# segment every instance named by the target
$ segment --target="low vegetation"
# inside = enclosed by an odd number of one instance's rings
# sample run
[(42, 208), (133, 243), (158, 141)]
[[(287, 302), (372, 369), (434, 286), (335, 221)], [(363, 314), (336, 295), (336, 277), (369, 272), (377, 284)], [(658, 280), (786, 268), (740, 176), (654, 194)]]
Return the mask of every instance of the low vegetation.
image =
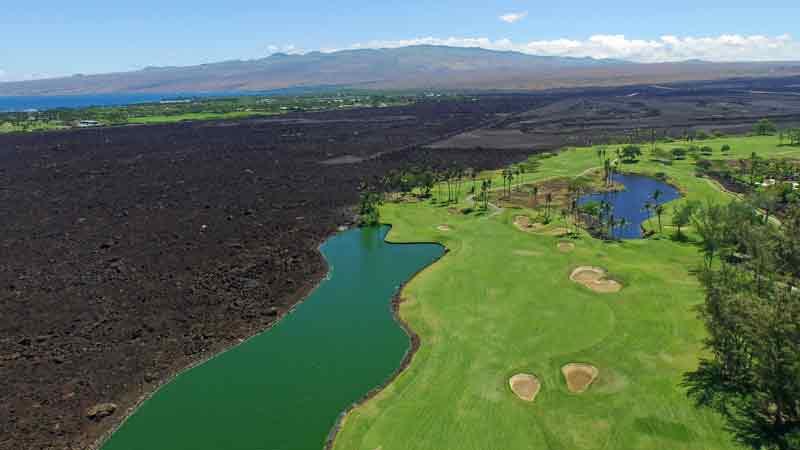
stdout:
[(216, 98), (181, 98), (153, 103), (136, 104), (124, 106), (94, 107), (73, 109), (61, 108), (44, 111), (33, 111), (0, 113), (0, 133), (44, 131), (69, 128), (78, 126), (80, 121), (96, 121), (98, 126), (114, 125), (170, 123), (191, 120), (215, 120), (277, 115), (290, 113), (368, 107), (383, 107), (405, 105), (421, 100), (419, 96), (413, 95), (370, 93), (345, 93), (292, 96), (247, 96)]

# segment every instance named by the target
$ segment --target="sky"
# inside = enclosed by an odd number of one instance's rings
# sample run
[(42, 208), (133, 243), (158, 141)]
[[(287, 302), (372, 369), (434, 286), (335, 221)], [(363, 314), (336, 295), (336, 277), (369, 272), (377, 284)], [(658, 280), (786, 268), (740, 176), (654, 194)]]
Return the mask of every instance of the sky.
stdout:
[(83, 0), (72, 2), (41, 0), (34, 2), (7, 2), (0, 10), (0, 82), (82, 74), (136, 70), (150, 66), (180, 66), (229, 60), (262, 58), (276, 52), (299, 53), (316, 50), (329, 51), (353, 48), (390, 47), (424, 43), (519, 51), (534, 54), (626, 59), (641, 62), (655, 62), (697, 59), (720, 61), (766, 60), (800, 60), (800, 29), (796, 28), (800, 10), (799, 0), (769, 0), (745, 3), (740, 0), (672, 0), (668, 2), (573, 0), (566, 1), (478, 0), (224, 0), (140, 0), (134, 1)]

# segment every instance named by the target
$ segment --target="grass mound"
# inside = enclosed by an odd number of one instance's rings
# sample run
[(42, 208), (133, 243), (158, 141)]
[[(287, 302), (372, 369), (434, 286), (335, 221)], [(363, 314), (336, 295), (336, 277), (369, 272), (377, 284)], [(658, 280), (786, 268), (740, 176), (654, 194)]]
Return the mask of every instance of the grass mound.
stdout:
[(588, 364), (574, 363), (570, 363), (561, 368), (566, 382), (568, 390), (573, 393), (581, 393), (586, 391), (599, 375), (599, 370), (595, 367)]
[(569, 233), (569, 229), (562, 227), (554, 227), (544, 224), (532, 221), (530, 217), (526, 216), (516, 216), (513, 222), (516, 228), (524, 232), (541, 234), (551, 236), (563, 236)]
[(535, 376), (528, 374), (517, 374), (509, 379), (509, 384), (511, 389), (522, 401), (533, 402), (541, 389), (541, 384)]
[(577, 268), (571, 273), (570, 278), (573, 281), (583, 285), (592, 290), (599, 293), (614, 293), (619, 292), (622, 288), (622, 284), (614, 280), (606, 279), (606, 271), (600, 268), (588, 266), (582, 266)]

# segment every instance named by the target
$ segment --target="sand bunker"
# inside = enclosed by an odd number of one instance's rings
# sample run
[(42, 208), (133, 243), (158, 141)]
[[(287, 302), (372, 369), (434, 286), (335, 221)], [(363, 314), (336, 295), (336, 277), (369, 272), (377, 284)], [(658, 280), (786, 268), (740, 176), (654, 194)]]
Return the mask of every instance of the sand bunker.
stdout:
[(618, 281), (607, 279), (605, 270), (597, 267), (584, 266), (576, 268), (571, 274), (569, 278), (573, 281), (579, 283), (596, 292), (601, 293), (613, 293), (618, 292), (622, 289), (622, 285)]
[(599, 375), (599, 370), (595, 367), (589, 364), (571, 363), (562, 367), (562, 374), (564, 375), (567, 385), (568, 390), (573, 393), (581, 393), (586, 391)]
[(533, 227), (530, 218), (526, 216), (517, 216), (514, 220), (514, 225), (519, 229), (523, 231), (531, 231)]
[(562, 242), (564, 241), (557, 243), (557, 247), (560, 252), (564, 253), (568, 253), (574, 251), (575, 247), (575, 244), (570, 242)]
[(535, 376), (527, 374), (517, 374), (509, 379), (509, 384), (512, 391), (522, 400), (529, 402), (533, 402), (540, 391), (541, 385), (539, 381)]
[(447, 232), (452, 230), (452, 228), (448, 225), (442, 224), (444, 225), (440, 225), (436, 228), (440, 231)]

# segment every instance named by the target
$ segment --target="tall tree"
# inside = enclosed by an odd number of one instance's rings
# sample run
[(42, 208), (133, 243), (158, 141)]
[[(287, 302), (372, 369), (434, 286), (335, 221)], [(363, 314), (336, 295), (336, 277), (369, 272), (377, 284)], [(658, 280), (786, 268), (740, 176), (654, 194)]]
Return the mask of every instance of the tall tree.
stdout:
[[(707, 227), (700, 230), (705, 248), (716, 247), (723, 241), (731, 250), (727, 257), (720, 258), (718, 265), (706, 265), (698, 274), (705, 291), (705, 302), (699, 307), (699, 315), (705, 325), (708, 336), (704, 343), (708, 356), (701, 359), (697, 369), (686, 374), (684, 383), (688, 393), (700, 406), (712, 408), (724, 417), (735, 439), (755, 450), (790, 450), (800, 448), (800, 322), (800, 293), (791, 287), (797, 284), (797, 273), (783, 263), (786, 256), (797, 261), (797, 247), (787, 250), (781, 246), (783, 242), (797, 240), (790, 229), (779, 229), (758, 219), (751, 208), (729, 205), (725, 207), (708, 206), (699, 214), (698, 223), (715, 224), (712, 233)], [(712, 244), (705, 244), (706, 239), (714, 240)]]

